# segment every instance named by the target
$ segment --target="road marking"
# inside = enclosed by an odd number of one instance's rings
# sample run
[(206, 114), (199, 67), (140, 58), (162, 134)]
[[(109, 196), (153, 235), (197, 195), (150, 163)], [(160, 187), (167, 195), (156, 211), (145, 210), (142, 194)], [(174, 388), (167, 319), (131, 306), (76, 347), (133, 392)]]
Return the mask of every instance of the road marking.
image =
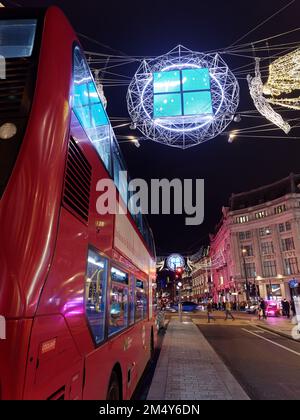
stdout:
[(276, 346), (286, 350), (298, 356), (300, 356), (300, 353), (293, 350), (289, 348), (279, 344), (271, 340), (261, 336), (253, 332), (243, 328), (242, 330), (257, 337), (270, 343), (275, 345)]
[(260, 332), (265, 334), (265, 333), (278, 337), (283, 337), (279, 335), (281, 334), (279, 334), (274, 332), (266, 329), (260, 328), (259, 326), (255, 326), (256, 329), (257, 327), (258, 331), (253, 331), (256, 332)]

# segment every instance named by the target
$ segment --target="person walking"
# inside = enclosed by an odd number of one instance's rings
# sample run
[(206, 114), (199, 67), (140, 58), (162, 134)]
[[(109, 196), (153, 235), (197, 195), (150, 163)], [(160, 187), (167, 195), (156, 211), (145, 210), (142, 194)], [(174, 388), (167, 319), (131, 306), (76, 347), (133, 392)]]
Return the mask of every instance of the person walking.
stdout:
[(283, 300), (285, 299), (281, 300), (282, 312), (282, 316), (286, 316), (286, 309), (285, 300)]
[(216, 321), (215, 317), (212, 315), (213, 311), (213, 306), (211, 302), (208, 302), (207, 307), (207, 314), (208, 322), (209, 324), (211, 320), (212, 320)]
[(290, 316), (290, 303), (286, 300), (288, 299), (284, 299), (283, 302), (284, 314), (289, 320)]
[(290, 307), (292, 312), (292, 316), (294, 317), (296, 316), (296, 312), (295, 303), (293, 299), (292, 299), (290, 303)]
[(264, 300), (263, 299), (260, 301), (260, 305), (259, 308), (262, 312), (263, 319), (267, 319), (266, 312), (266, 304)]
[(230, 316), (233, 321), (236, 319), (233, 317), (231, 310), (232, 312), (232, 306), (230, 301), (226, 301), (225, 306), (225, 315), (226, 313), (225, 322)]

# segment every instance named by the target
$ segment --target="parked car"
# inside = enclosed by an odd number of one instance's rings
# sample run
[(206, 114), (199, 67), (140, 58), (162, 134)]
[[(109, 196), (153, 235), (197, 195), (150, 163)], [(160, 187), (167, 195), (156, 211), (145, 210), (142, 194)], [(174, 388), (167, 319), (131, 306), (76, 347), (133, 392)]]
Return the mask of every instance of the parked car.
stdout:
[(281, 311), (278, 302), (274, 301), (267, 301), (266, 315), (269, 317), (278, 317), (281, 315)]
[[(185, 312), (194, 312), (198, 310), (198, 304), (193, 302), (187, 301), (186, 302), (182, 302), (182, 311)], [(172, 310), (173, 309), (177, 311), (178, 311), (178, 304), (176, 304), (172, 306)]]
[(259, 307), (259, 304), (257, 303), (250, 303), (252, 304), (248, 304), (245, 308), (245, 312), (249, 314), (254, 314), (258, 311)]

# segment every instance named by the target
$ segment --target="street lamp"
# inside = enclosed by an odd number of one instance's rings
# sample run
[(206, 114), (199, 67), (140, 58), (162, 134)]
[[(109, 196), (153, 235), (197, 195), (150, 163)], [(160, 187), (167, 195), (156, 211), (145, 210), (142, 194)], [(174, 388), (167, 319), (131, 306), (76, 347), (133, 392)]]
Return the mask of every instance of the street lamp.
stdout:
[(181, 289), (183, 284), (181, 283), (183, 282), (178, 282), (177, 287), (177, 288), (179, 291), (179, 301), (178, 305), (179, 317), (179, 321), (182, 322), (182, 313), (181, 296)]
[(242, 248), (242, 254), (244, 269), (245, 274), (246, 290), (246, 295), (247, 303), (250, 300), (249, 291), (248, 274), (247, 276), (246, 262), (245, 257), (247, 254), (247, 250), (246, 248)]

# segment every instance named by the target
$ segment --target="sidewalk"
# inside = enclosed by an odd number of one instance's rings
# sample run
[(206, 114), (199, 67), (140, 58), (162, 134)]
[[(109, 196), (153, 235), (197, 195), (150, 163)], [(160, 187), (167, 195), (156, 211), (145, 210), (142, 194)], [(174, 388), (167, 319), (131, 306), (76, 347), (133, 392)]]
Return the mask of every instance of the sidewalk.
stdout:
[(292, 320), (292, 319), (289, 320), (285, 318), (273, 318), (270, 317), (266, 320), (256, 320), (256, 325), (262, 328), (267, 330), (278, 334), (284, 337), (298, 341), (300, 340), (300, 335), (295, 334), (296, 327), (297, 323), (296, 324), (296, 319)]
[(196, 326), (192, 322), (188, 321), (181, 323), (179, 321), (172, 319), (169, 324), (163, 344), (151, 386), (148, 395), (147, 400), (249, 400), (249, 398)]

